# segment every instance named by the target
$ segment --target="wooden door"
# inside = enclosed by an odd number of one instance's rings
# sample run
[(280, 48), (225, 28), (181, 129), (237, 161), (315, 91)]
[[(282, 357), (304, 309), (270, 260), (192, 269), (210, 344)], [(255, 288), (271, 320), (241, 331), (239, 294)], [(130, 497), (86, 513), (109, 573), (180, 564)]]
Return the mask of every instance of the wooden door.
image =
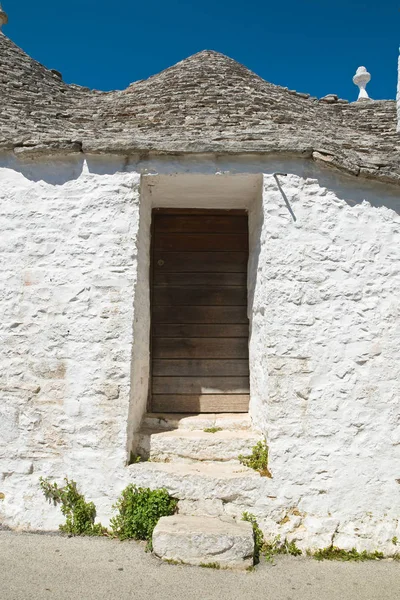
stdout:
[(151, 342), (152, 375), (151, 388), (151, 412), (199, 413), (204, 412), (247, 412), (249, 400), (248, 325), (247, 308), (248, 219), (244, 211), (157, 210), (153, 211), (152, 241), (151, 296), (152, 321)]

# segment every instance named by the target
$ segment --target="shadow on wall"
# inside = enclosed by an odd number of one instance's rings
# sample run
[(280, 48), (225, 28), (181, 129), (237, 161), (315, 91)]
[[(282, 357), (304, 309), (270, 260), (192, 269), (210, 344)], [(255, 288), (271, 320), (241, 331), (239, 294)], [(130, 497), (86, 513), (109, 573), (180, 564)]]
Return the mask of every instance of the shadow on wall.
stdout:
[(20, 159), (14, 156), (6, 156), (0, 157), (0, 168), (6, 168), (22, 174), (27, 179), (34, 182), (38, 182), (43, 181), (48, 184), (53, 185), (63, 185), (70, 181), (79, 179), (84, 169), (84, 158), (81, 154), (65, 158), (39, 159)]
[(400, 187), (383, 183), (378, 181), (372, 181), (355, 177), (347, 176), (335, 171), (330, 171), (327, 169), (317, 168), (313, 164), (314, 170), (307, 176), (317, 179), (320, 186), (325, 188), (336, 195), (338, 199), (343, 199), (351, 208), (365, 201), (375, 208), (385, 207), (394, 211), (400, 216)]
[[(11, 169), (21, 174), (27, 179), (34, 182), (38, 182), (42, 181), (50, 185), (56, 185), (61, 186), (71, 181), (79, 179), (83, 173), (102, 175), (111, 175), (129, 170), (134, 172), (138, 163), (136, 161), (132, 163), (132, 158), (121, 156), (110, 156), (88, 157), (83, 154), (77, 154), (63, 157), (53, 157), (49, 158), (41, 157), (32, 158), (9, 155), (0, 156), (0, 168), (4, 168)], [(134, 167), (129, 169), (130, 164)]]
[[(20, 173), (27, 179), (34, 182), (43, 181), (51, 185), (62, 185), (78, 179), (84, 173), (100, 175), (112, 175), (116, 173), (127, 172), (176, 174), (181, 173), (193, 173), (208, 175), (220, 172), (274, 175), (276, 172), (293, 174), (304, 179), (318, 179), (318, 184), (352, 207), (365, 201), (377, 208), (385, 207), (394, 211), (400, 215), (400, 187), (375, 181), (354, 177), (317, 165), (311, 160), (294, 160), (289, 158), (283, 159), (272, 156), (241, 156), (233, 157), (196, 155), (153, 157), (146, 155), (119, 156), (115, 155), (89, 156), (79, 154), (62, 157), (20, 157), (10, 154), (3, 154), (0, 158), (0, 168), (8, 168)], [(275, 179), (290, 213), (289, 199), (285, 198), (285, 177), (280, 177)]]

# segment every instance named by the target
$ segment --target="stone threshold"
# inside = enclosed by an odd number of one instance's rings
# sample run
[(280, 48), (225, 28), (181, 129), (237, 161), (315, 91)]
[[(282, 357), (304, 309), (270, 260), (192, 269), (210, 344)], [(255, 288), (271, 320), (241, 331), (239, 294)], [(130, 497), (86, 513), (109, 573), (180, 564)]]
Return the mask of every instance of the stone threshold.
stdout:
[(251, 416), (247, 413), (202, 413), (198, 414), (176, 413), (146, 413), (142, 423), (142, 428), (147, 429), (194, 429), (201, 430), (212, 427), (219, 427), (230, 430), (243, 429), (252, 429)]

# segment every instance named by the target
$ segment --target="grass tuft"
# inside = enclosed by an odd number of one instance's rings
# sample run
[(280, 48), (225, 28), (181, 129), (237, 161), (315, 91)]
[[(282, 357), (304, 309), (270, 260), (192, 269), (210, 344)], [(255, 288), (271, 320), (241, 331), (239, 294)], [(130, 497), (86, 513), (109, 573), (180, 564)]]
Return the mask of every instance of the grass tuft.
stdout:
[(221, 569), (221, 567), (218, 563), (214, 562), (210, 563), (200, 563), (200, 567), (205, 568), (207, 568), (219, 570)]
[(312, 557), (319, 561), (325, 560), (348, 561), (361, 562), (369, 560), (382, 560), (384, 557), (383, 553), (378, 551), (370, 552), (365, 551), (359, 552), (354, 548), (349, 551), (333, 546), (332, 546), (319, 550), (313, 553), (309, 553)]

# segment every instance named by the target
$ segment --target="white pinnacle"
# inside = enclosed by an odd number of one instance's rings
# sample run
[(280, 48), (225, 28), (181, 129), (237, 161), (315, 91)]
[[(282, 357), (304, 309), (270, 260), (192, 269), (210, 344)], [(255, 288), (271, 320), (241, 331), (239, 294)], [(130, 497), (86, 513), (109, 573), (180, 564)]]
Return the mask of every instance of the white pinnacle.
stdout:
[(371, 75), (364, 66), (360, 66), (357, 70), (353, 78), (353, 83), (359, 87), (359, 93), (358, 100), (369, 99), (369, 96), (365, 88), (368, 83), (371, 79)]

